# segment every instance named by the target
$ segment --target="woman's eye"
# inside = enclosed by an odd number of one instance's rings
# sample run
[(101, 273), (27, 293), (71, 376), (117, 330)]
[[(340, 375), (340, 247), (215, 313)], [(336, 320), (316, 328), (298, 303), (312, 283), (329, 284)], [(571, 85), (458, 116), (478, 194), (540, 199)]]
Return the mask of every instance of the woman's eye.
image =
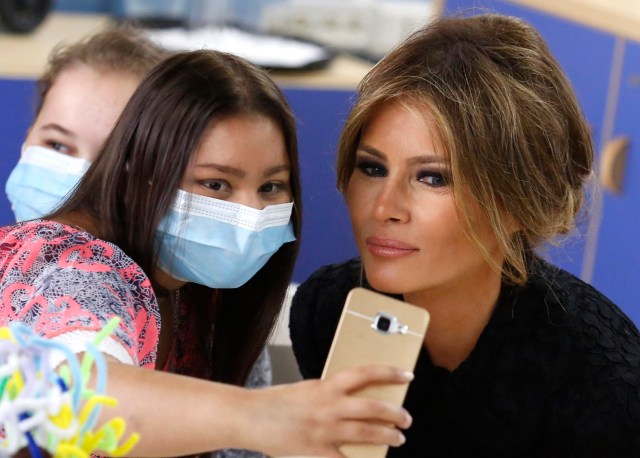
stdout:
[(208, 180), (203, 183), (204, 186), (210, 190), (217, 192), (225, 192), (230, 190), (230, 186), (229, 183), (223, 180)]
[(434, 171), (423, 171), (418, 174), (417, 180), (428, 185), (432, 187), (442, 187), (447, 186), (450, 180), (443, 173)]
[(387, 175), (387, 171), (385, 167), (378, 163), (370, 161), (358, 161), (355, 168), (367, 176), (372, 177), (384, 177)]
[(57, 152), (68, 155), (71, 155), (71, 148), (61, 143), (60, 143), (53, 141), (49, 141), (46, 143), (49, 148)]
[(283, 183), (275, 182), (268, 182), (270, 183), (266, 183), (259, 188), (259, 192), (266, 194), (273, 194), (286, 189), (287, 185)]

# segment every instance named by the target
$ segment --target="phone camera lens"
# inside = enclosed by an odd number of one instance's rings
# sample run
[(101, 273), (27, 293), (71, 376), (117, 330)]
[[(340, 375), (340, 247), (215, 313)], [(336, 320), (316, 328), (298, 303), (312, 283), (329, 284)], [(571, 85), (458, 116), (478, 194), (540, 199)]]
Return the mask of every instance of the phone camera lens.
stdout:
[(377, 330), (385, 332), (389, 331), (391, 324), (391, 320), (388, 318), (383, 316), (379, 316), (377, 320), (376, 324)]

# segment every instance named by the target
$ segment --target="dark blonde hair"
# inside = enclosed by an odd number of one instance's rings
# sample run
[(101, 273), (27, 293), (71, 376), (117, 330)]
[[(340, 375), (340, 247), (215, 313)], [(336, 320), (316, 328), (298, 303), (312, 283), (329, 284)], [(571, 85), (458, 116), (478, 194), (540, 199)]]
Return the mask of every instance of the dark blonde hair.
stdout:
[[(575, 227), (575, 219), (583, 201), (583, 184), (592, 171), (593, 151), (591, 133), (570, 84), (542, 38), (530, 25), (516, 18), (491, 14), (465, 18), (441, 18), (421, 28), (381, 60), (360, 83), (358, 98), (348, 118), (338, 146), (337, 181), (340, 191), (345, 192), (355, 166), (355, 152), (366, 124), (383, 104), (399, 102), (432, 114), (443, 147), (448, 154), (455, 202), (468, 234), (491, 264), (509, 281), (521, 284), (527, 280), (526, 258), (530, 250), (560, 234), (566, 234)], [(505, 265), (496, 265), (476, 235), (473, 216), (468, 206), (469, 192), (485, 212), (505, 256)], [(508, 228), (518, 228), (514, 234)]]
[(123, 73), (134, 75), (143, 78), (156, 64), (169, 55), (168, 51), (148, 39), (142, 30), (129, 25), (109, 27), (86, 37), (81, 41), (71, 44), (61, 43), (54, 48), (49, 55), (47, 65), (43, 74), (37, 81), (37, 96), (36, 115), (38, 114), (48, 92), (60, 74), (66, 69), (76, 64), (81, 63), (99, 71)]

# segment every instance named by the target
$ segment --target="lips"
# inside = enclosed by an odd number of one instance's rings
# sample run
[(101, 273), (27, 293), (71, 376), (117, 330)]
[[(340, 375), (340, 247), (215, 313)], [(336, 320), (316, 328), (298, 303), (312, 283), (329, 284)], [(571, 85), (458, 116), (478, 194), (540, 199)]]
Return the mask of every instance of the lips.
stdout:
[(374, 237), (368, 237), (365, 241), (368, 249), (371, 254), (375, 256), (386, 257), (392, 258), (397, 257), (407, 256), (416, 252), (420, 249), (395, 239), (389, 239)]

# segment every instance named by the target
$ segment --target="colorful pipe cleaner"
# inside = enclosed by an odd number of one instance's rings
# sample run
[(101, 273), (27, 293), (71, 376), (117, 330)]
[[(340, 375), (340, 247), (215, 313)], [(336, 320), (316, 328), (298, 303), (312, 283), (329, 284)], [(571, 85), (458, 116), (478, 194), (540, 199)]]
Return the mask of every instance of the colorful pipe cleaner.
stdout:
[[(94, 453), (117, 457), (128, 453), (139, 440), (139, 435), (133, 432), (126, 441), (121, 441), (126, 428), (125, 421), (119, 417), (112, 418), (94, 431), (102, 406), (112, 407), (118, 404), (116, 399), (106, 396), (107, 368), (106, 363), (98, 348), (101, 341), (113, 332), (119, 322), (119, 318), (112, 318), (98, 334), (92, 343), (88, 343), (81, 362), (77, 359), (75, 354), (63, 344), (40, 337), (21, 323), (16, 322), (0, 329), (0, 443), (0, 457), (11, 456), (26, 447), (34, 458), (41, 458), (43, 449), (55, 458), (89, 458)], [(65, 360), (56, 371), (50, 366), (50, 351), (61, 351), (65, 356)], [(90, 390), (89, 383), (94, 365), (95, 380), (94, 387)]]

